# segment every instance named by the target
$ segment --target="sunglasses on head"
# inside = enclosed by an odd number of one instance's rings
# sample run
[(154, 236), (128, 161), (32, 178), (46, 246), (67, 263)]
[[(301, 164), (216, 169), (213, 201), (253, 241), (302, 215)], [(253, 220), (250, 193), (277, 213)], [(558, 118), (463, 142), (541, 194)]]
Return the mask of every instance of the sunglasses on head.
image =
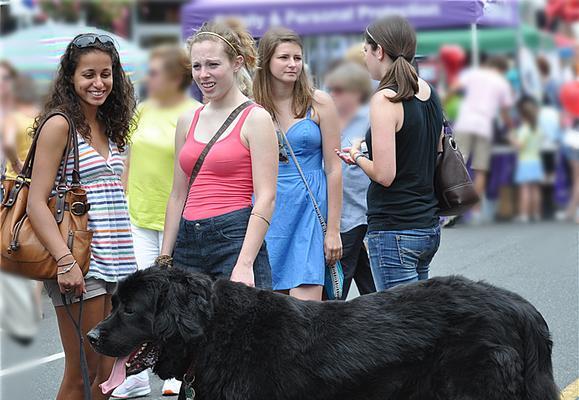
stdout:
[(89, 47), (95, 45), (97, 41), (104, 45), (112, 45), (114, 48), (115, 44), (114, 39), (108, 35), (88, 33), (89, 34), (83, 34), (77, 37), (73, 40), (72, 44), (79, 48), (84, 48)]

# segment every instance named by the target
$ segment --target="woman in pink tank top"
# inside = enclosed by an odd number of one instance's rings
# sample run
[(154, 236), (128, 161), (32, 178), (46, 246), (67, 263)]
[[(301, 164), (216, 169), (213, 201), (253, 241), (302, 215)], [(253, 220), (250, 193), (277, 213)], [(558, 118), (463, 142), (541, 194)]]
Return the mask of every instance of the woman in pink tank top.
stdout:
[(182, 116), (177, 125), (175, 149), (177, 154), (174, 172), (174, 183), (167, 207), (163, 242), (159, 262), (173, 262), (174, 266), (188, 271), (205, 273), (215, 278), (226, 278), (262, 288), (271, 288), (271, 272), (264, 240), (274, 208), (278, 158), (277, 140), (270, 115), (262, 108), (252, 103), (242, 111), (208, 152), (192, 186), (188, 189), (191, 173), (202, 151), (233, 110), (249, 100), (244, 91), (251, 87), (247, 68), (255, 68), (256, 52), (251, 35), (245, 30), (224, 22), (207, 22), (188, 40), (194, 80), (202, 91), (206, 104), (195, 111), (191, 111)]

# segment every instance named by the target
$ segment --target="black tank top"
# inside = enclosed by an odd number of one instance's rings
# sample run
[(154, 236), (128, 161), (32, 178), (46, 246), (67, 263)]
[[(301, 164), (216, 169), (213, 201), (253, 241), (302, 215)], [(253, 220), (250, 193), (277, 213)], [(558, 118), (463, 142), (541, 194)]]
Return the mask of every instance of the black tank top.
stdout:
[[(420, 100), (414, 96), (410, 99), (402, 101), (404, 112), (404, 120), (401, 129), (395, 134), (396, 150), (396, 175), (391, 185), (386, 187), (372, 180), (367, 193), (368, 213), (368, 231), (397, 230), (427, 228), (435, 226), (438, 222), (437, 211), (437, 201), (434, 190), (434, 178), (439, 138), (442, 129), (443, 115), (439, 97), (431, 85), (431, 96), (425, 101)], [(367, 131), (366, 138), (370, 159), (373, 159), (371, 131)]]

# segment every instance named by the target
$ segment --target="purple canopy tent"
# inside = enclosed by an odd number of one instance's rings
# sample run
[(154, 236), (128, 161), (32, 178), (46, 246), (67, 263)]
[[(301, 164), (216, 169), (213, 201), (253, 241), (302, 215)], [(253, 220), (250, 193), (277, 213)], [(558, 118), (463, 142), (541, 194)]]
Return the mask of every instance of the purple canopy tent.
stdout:
[[(209, 19), (233, 16), (240, 17), (255, 37), (259, 37), (272, 26), (284, 26), (292, 29), (301, 35), (311, 35), (345, 33), (361, 33), (369, 23), (378, 18), (394, 14), (406, 16), (416, 29), (435, 29), (476, 24), (498, 26), (513, 25), (517, 23), (516, 0), (487, 1), (483, 0), (319, 0), (312, 1), (300, 0), (193, 0), (182, 8), (181, 14), (183, 37), (187, 37)], [(486, 11), (485, 3), (501, 5), (500, 10), (483, 17)]]
[(473, 64), (478, 65), (478, 48), (477, 25), (488, 26), (518, 26), (518, 0), (193, 0), (181, 8), (182, 36), (187, 38), (199, 28), (203, 22), (214, 18), (237, 17), (242, 20), (254, 37), (259, 37), (272, 26), (285, 26), (295, 31), (302, 36), (326, 36), (336, 34), (361, 34), (368, 25), (377, 18), (395, 14), (404, 16), (419, 30), (467, 26), (471, 25), (472, 39)]

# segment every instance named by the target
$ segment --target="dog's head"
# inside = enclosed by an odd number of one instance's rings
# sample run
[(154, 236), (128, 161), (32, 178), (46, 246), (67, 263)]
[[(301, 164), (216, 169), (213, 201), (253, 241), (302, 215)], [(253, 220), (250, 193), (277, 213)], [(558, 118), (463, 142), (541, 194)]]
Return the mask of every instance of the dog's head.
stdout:
[(103, 393), (108, 393), (121, 383), (127, 375), (132, 375), (150, 368), (163, 379), (174, 377), (181, 378), (186, 371), (197, 346), (201, 341), (212, 314), (210, 298), (212, 291), (212, 281), (205, 275), (188, 273), (175, 269), (162, 269), (157, 266), (134, 273), (121, 282), (112, 298), (112, 313), (87, 334), (88, 339), (95, 350), (102, 354), (117, 358), (110, 379), (101, 385)]

